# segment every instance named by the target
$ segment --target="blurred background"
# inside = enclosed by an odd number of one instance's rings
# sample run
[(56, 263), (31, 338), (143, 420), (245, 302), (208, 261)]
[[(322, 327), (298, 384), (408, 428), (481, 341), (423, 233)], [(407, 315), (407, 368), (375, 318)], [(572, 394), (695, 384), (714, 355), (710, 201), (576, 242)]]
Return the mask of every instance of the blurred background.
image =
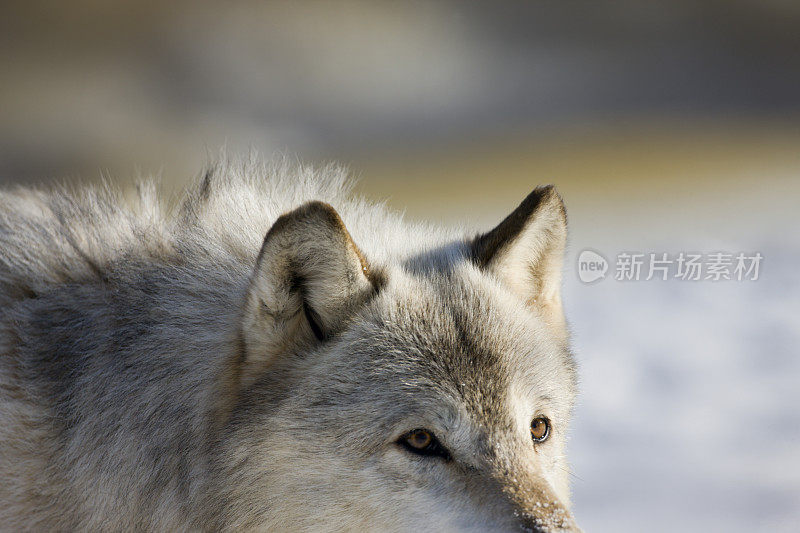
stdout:
[[(582, 375), (582, 392), (570, 441), (575, 515), (587, 532), (696, 531), (800, 531), (800, 294), (797, 271), (800, 249), (800, 3), (790, 0), (702, 0), (577, 2), (245, 2), (76, 0), (5, 2), (0, 25), (0, 185), (88, 182), (106, 178), (127, 186), (140, 176), (161, 175), (166, 189), (179, 190), (224, 146), (232, 153), (288, 154), (305, 162), (336, 160), (350, 167), (362, 194), (406, 211), (407, 217), (486, 228), (500, 220), (537, 184), (556, 183), (569, 209), (571, 238), (565, 269), (565, 301)], [(764, 257), (758, 281), (615, 281), (613, 260), (621, 252), (760, 252)], [(586, 247), (601, 252), (612, 264), (608, 277), (591, 285), (579, 282), (575, 257)]]

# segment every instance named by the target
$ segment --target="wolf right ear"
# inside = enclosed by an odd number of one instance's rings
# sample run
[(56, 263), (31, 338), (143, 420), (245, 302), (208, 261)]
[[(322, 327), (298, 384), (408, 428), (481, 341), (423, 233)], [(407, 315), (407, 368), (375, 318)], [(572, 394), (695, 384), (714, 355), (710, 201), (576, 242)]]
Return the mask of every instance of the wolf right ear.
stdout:
[(472, 258), (481, 268), (498, 276), (505, 284), (531, 307), (539, 310), (548, 322), (559, 325), (563, 324), (563, 315), (560, 295), (561, 273), (567, 233), (566, 222), (566, 212), (563, 202), (553, 186), (537, 187), (528, 195), (518, 207), (491, 231), (477, 236), (471, 243)]
[(243, 383), (252, 383), (275, 357), (299, 345), (323, 341), (336, 332), (343, 324), (377, 289), (377, 277), (372, 275), (366, 262), (334, 208), (324, 202), (310, 202), (278, 218), (266, 235), (246, 297), (242, 325), (242, 335), (245, 352), (241, 375)]

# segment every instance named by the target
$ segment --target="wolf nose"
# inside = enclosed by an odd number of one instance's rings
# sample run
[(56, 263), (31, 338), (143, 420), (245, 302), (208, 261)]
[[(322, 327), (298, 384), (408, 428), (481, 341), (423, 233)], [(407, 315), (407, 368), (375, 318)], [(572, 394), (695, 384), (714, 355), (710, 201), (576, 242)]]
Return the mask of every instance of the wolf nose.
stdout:
[(546, 491), (539, 487), (540, 491), (537, 498), (518, 498), (513, 507), (513, 514), (522, 531), (527, 531), (533, 533), (580, 533), (581, 529), (577, 525), (570, 511), (563, 505)]
[(521, 531), (533, 533), (582, 533), (582, 531), (577, 525), (572, 517), (569, 513), (565, 513), (562, 517), (557, 514), (545, 517), (528, 515), (523, 517), (520, 524)]
[(540, 502), (533, 503), (535, 510), (518, 511), (514, 513), (520, 520), (520, 527), (522, 531), (527, 531), (533, 533), (581, 533), (581, 529), (577, 525), (570, 512), (562, 506), (554, 503), (549, 504)]

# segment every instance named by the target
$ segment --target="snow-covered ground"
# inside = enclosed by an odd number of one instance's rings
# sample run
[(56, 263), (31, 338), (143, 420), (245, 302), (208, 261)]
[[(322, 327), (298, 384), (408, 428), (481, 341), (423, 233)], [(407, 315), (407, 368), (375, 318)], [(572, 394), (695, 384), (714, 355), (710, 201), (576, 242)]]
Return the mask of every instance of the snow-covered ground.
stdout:
[[(795, 226), (768, 238), (746, 237), (732, 251), (760, 251), (764, 256), (758, 281), (615, 281), (613, 259), (625, 248), (615, 248), (611, 237), (600, 250), (612, 264), (607, 278), (589, 286), (579, 282), (575, 260), (582, 246), (591, 244), (576, 236), (566, 268), (565, 299), (581, 370), (582, 388), (570, 444), (575, 515), (586, 532), (741, 531), (800, 531), (800, 258)], [(668, 247), (655, 247), (642, 252), (683, 251), (678, 238)]]

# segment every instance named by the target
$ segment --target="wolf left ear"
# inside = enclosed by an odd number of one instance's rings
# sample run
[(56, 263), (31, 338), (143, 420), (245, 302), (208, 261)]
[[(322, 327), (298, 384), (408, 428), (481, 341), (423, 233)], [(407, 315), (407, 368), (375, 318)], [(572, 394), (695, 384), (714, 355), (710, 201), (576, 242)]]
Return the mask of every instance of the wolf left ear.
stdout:
[(498, 276), (507, 286), (530, 306), (542, 310), (549, 322), (563, 323), (560, 293), (561, 274), (567, 234), (566, 211), (563, 202), (553, 186), (536, 187), (517, 208), (492, 230), (476, 237), (471, 243), (471, 251), (474, 261), (482, 268)]
[(253, 381), (275, 358), (301, 345), (323, 341), (339, 330), (345, 322), (377, 289), (376, 276), (372, 275), (364, 258), (335, 209), (324, 202), (310, 202), (278, 218), (265, 237), (246, 297), (242, 322), (242, 335), (245, 353), (242, 369), (242, 379), (245, 384)]

